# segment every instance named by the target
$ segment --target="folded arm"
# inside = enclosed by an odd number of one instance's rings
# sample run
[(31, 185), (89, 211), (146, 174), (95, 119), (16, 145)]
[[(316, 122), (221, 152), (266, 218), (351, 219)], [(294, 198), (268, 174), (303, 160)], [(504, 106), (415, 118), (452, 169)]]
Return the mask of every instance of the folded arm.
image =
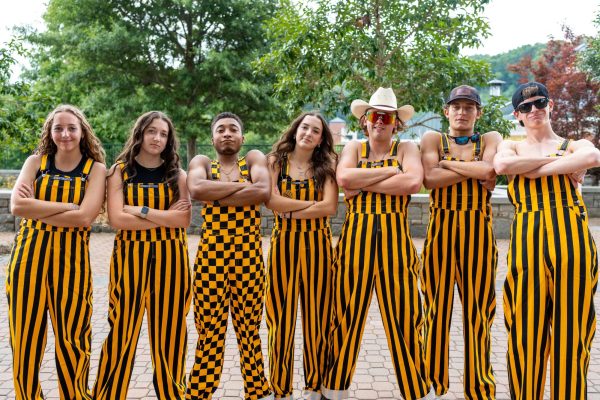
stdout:
[(408, 195), (416, 193), (420, 190), (423, 180), (423, 170), (420, 153), (418, 148), (413, 142), (405, 142), (400, 144), (400, 149), (398, 153), (398, 160), (402, 167), (402, 172), (371, 185), (365, 187), (361, 190), (397, 196), (404, 195)]
[(251, 182), (244, 182), (244, 188), (218, 200), (221, 206), (239, 206), (261, 204), (269, 201), (271, 190), (270, 176), (267, 165), (267, 160), (263, 153), (257, 150), (252, 150), (247, 153), (246, 158), (248, 165)]
[[(191, 217), (191, 202), (188, 190), (186, 184), (186, 173), (180, 169), (178, 180), (179, 194), (179, 200), (171, 205), (168, 210), (162, 210), (150, 208), (149, 209), (145, 219), (159, 226), (170, 228), (186, 228), (190, 225)], [(124, 206), (123, 212), (143, 220), (141, 212), (143, 207), (137, 206)]]
[(89, 175), (84, 197), (78, 209), (56, 214), (48, 217), (40, 218), (39, 220), (50, 225), (64, 227), (89, 227), (97, 217), (104, 202), (105, 198), (106, 172), (106, 168), (104, 164), (99, 162), (95, 162)]
[(359, 153), (361, 149), (361, 142), (353, 141), (345, 146), (343, 150), (337, 167), (336, 176), (337, 184), (344, 189), (363, 189), (393, 176), (397, 175), (398, 172), (396, 167), (374, 168), (357, 168), (359, 157)]

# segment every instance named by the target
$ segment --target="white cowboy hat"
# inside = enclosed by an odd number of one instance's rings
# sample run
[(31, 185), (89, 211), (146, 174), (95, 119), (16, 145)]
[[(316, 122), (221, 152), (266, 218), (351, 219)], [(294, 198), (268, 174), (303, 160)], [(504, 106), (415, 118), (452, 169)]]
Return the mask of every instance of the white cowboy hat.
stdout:
[(353, 101), (351, 104), (351, 111), (354, 116), (360, 119), (368, 109), (374, 109), (389, 112), (396, 111), (399, 117), (403, 122), (407, 122), (414, 114), (414, 108), (410, 105), (404, 105), (399, 108), (397, 106), (397, 100), (392, 88), (387, 88), (379, 87), (371, 97), (368, 103), (363, 100), (358, 99)]

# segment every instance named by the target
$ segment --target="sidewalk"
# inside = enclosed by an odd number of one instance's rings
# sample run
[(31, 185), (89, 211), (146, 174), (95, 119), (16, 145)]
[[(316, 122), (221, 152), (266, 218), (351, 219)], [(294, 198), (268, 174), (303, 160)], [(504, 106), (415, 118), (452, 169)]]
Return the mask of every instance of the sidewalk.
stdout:
[[(376, 299), (374, 295), (368, 318), (356, 371), (350, 390), (350, 399), (399, 399), (400, 396)], [(94, 288), (94, 311), (92, 319), (93, 338), (90, 383), (92, 387), (97, 372), (101, 345), (109, 330), (107, 319), (109, 262), (114, 234), (94, 233), (91, 237), (91, 253)], [(492, 360), (497, 382), (497, 399), (510, 399), (509, 394), (506, 361), (506, 336), (503, 317), (502, 298), (502, 287), (506, 274), (506, 257), (508, 246), (508, 240), (498, 241), (499, 261), (496, 283), (497, 311), (493, 329)], [(450, 364), (450, 391), (443, 399), (462, 399), (464, 348), (462, 337), (462, 313), (456, 291), (451, 331)], [(212, 398), (230, 400), (243, 398), (243, 383), (239, 368), (239, 356), (234, 332), (230, 320), (227, 335), (224, 367), (219, 389)], [(128, 395), (128, 399), (156, 399), (152, 383), (152, 365), (145, 322), (137, 351), (136, 362)], [(0, 296), (0, 387), (0, 398), (14, 399), (11, 365), (11, 354), (8, 329), (6, 295)], [(54, 362), (54, 336), (50, 329), (41, 375), (43, 391), (47, 399), (59, 399)], [(596, 338), (591, 354), (589, 377), (589, 399), (600, 399), (600, 339)], [(301, 390), (303, 386), (301, 322), (298, 318), (295, 340), (294, 398), (301, 398)], [(187, 318), (189, 332), (187, 362), (188, 371), (192, 364), (197, 335), (193, 323), (193, 312)], [(0, 255), (0, 280), (4, 292), (8, 255)], [(266, 324), (264, 318), (261, 333), (266, 368), (268, 372)], [(190, 259), (193, 263), (199, 236), (189, 236)], [(600, 244), (600, 220), (593, 220), (591, 229), (597, 243)], [(15, 233), (0, 233), (0, 245), (11, 243)], [(420, 253), (423, 245), (423, 239), (415, 239), (415, 245)], [(600, 311), (600, 294), (595, 297), (595, 309)], [(268, 238), (262, 238), (265, 255), (268, 248)], [(549, 399), (549, 376), (546, 381), (546, 399)]]

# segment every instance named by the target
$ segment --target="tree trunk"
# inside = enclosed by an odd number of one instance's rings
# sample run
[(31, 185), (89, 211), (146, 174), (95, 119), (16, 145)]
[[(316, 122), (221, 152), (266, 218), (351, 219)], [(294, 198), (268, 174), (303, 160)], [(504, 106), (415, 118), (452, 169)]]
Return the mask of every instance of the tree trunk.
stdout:
[(188, 137), (187, 140), (187, 162), (189, 165), (189, 163), (196, 154), (196, 138), (195, 136), (193, 137)]

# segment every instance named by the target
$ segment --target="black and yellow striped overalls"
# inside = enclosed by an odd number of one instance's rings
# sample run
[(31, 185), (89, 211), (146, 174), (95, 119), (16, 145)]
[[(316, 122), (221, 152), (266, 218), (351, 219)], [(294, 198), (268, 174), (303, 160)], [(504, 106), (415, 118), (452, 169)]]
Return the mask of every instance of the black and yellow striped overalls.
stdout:
[[(46, 345), (47, 335), (47, 312), (51, 319), (56, 341), (56, 362), (60, 398), (79, 399), (91, 399), (88, 383), (91, 343), (92, 279), (89, 255), (89, 227), (57, 227), (32, 219), (23, 219), (15, 239), (9, 264), (6, 284), (11, 345), (13, 353), (13, 373), (16, 399), (43, 399), (39, 373)], [(70, 173), (61, 173), (53, 167), (53, 156), (42, 155), (40, 168), (33, 184), (35, 199), (47, 201), (81, 204), (84, 197), (88, 179), (94, 160), (84, 156), (78, 166)]]
[[(276, 398), (292, 399), (293, 387), (294, 335), (296, 324), (298, 297), (301, 297), (304, 350), (303, 356), (305, 383), (305, 388), (313, 398), (318, 399), (324, 373), (326, 344), (329, 332), (330, 314), (330, 285), (333, 256), (329, 219), (325, 217), (310, 219), (286, 219), (276, 214), (275, 225), (272, 234), (268, 262), (268, 291), (266, 305), (269, 341), (270, 380)], [(286, 159), (283, 163), (277, 186), (283, 196), (299, 200), (322, 201), (322, 192), (316, 190), (314, 177), (304, 180), (293, 180), (289, 175), (289, 165)]]
[[(182, 228), (157, 227), (145, 230), (119, 230), (115, 238), (110, 270), (108, 319), (111, 329), (102, 347), (97, 379), (94, 388), (94, 399), (125, 399), (134, 363), (135, 353), (145, 310), (147, 317), (151, 354), (154, 368), (153, 383), (158, 399), (183, 399), (185, 394), (185, 362), (187, 347), (187, 333), (186, 316), (189, 310), (191, 298), (189, 263), (186, 231)], [(167, 183), (133, 183), (124, 165), (120, 163), (115, 173), (123, 173), (124, 205), (145, 206), (153, 209), (166, 210), (170, 207), (173, 194)]]
[[(364, 192), (346, 201), (347, 212), (336, 252), (336, 260), (333, 266), (332, 332), (330, 333), (327, 369), (322, 393), (329, 399), (347, 398), (358, 355), (373, 290), (375, 288), (400, 391), (404, 399), (420, 399), (429, 394), (421, 334), (423, 319), (418, 283), (419, 260), (410, 236), (407, 217), (407, 208), (410, 197), (386, 195), (372, 192)], [(390, 166), (400, 166), (396, 157), (399, 144), (393, 141), (389, 154), (391, 158), (377, 161), (367, 161), (369, 154), (369, 143), (363, 143), (358, 168), (378, 168)]]
[[(554, 175), (531, 179), (517, 175), (508, 185), (509, 199), (516, 208), (511, 230), (507, 276), (504, 288), (504, 309), (508, 340), (507, 357), (511, 398), (534, 400), (543, 398), (544, 392), (547, 359), (550, 354), (551, 366), (551, 399), (587, 399), (587, 375), (593, 338), (595, 333), (596, 321), (593, 299), (598, 279), (596, 246), (588, 228), (586, 209), (581, 194), (566, 175)], [(560, 147), (557, 156), (561, 156), (568, 147), (569, 141), (565, 140)]]
[[(199, 335), (195, 355), (195, 362), (190, 373), (187, 399), (211, 399), (218, 386), (222, 370), (227, 323), (230, 304), (232, 321), (237, 338), (246, 399), (251, 400), (270, 398), (270, 390), (265, 375), (259, 331), (262, 317), (265, 279), (260, 231), (260, 205), (234, 206), (207, 204), (202, 209), (203, 222), (201, 236), (195, 266), (194, 305), (195, 323)], [(249, 171), (244, 157), (237, 161), (241, 180), (250, 180)], [(217, 182), (220, 178), (220, 163), (213, 160), (211, 167), (211, 179)]]
[[(456, 283), (462, 304), (464, 343), (464, 391), (466, 399), (495, 399), (495, 380), (490, 360), (491, 330), (496, 308), (495, 289), (495, 279), (497, 263), (497, 249), (492, 228), (491, 193), (475, 179), (469, 179), (445, 187), (433, 189), (430, 195), (430, 218), (422, 256), (421, 288), (425, 302), (425, 353), (429, 376), (438, 396), (445, 394), (449, 388), (449, 348), (454, 289)], [(441, 136), (442, 159), (463, 161), (450, 156), (449, 137), (444, 132)], [(479, 161), (482, 139), (473, 144), (473, 161)]]

